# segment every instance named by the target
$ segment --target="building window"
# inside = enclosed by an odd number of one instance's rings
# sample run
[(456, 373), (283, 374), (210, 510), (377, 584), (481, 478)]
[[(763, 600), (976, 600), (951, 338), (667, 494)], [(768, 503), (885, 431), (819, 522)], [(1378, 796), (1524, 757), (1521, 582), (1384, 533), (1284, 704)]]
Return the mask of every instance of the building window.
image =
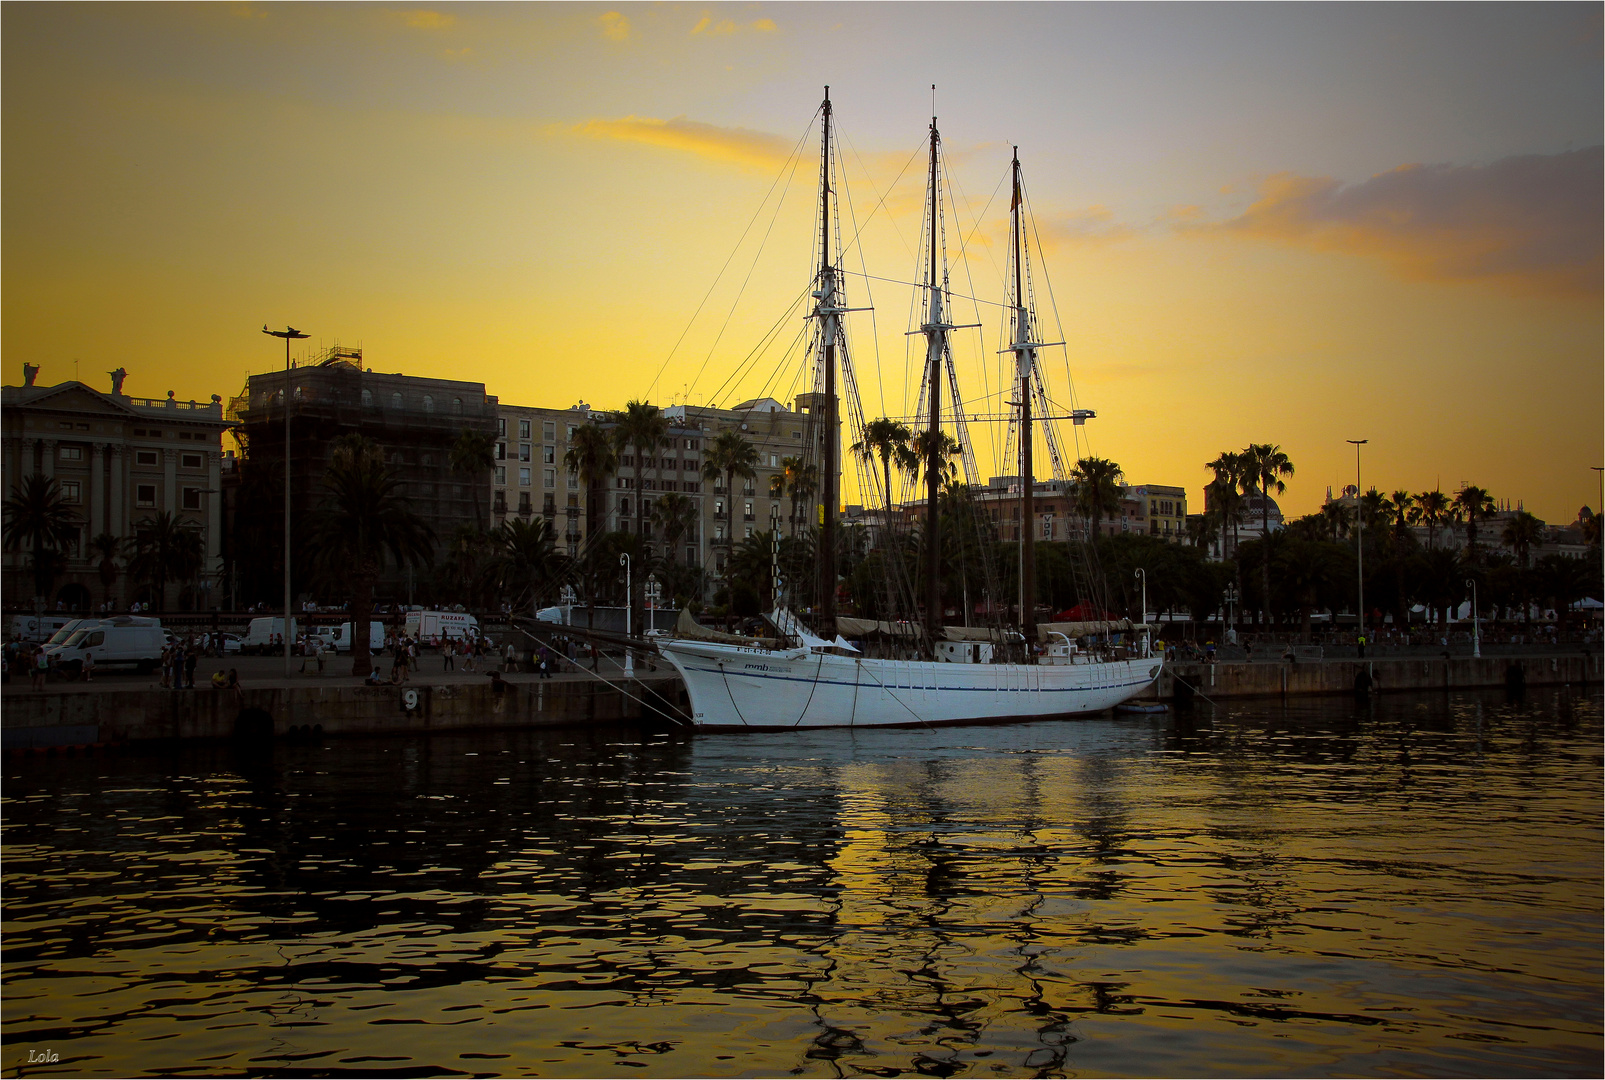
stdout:
[(522, 515), (529, 515), (532, 508), (530, 492), (521, 492), (519, 497), (518, 512)]
[(59, 447), (59, 459), (62, 461), (83, 461), (83, 450), (81, 446), (68, 445)]
[(555, 515), (555, 495), (548, 493), (543, 496), (543, 514), (547, 516), (551, 516)]
[(543, 470), (543, 487), (549, 490), (555, 488), (555, 469), (548, 468)]
[(543, 447), (543, 462), (546, 464), (555, 464), (555, 447), (549, 445)]
[(723, 499), (715, 499), (714, 510), (715, 516), (722, 517), (724, 514), (724, 508), (725, 504)]
[[(747, 500), (744, 504), (744, 520), (749, 521), (754, 520), (754, 503)], [(752, 532), (749, 528), (748, 535)]]
[(555, 421), (545, 421), (543, 424), (543, 439), (547, 442), (555, 442)]
[(725, 526), (721, 521), (715, 524), (714, 540), (719, 541), (723, 541), (725, 538)]
[(685, 550), (687, 565), (695, 565), (697, 557), (697, 549), (693, 546), (688, 546)]
[(182, 508), (186, 510), (197, 511), (201, 510), (201, 497), (202, 493), (200, 489), (186, 486), (182, 491)]
[(745, 539), (751, 539), (754, 533), (754, 527), (749, 525), (745, 527)]
[(686, 493), (695, 494), (700, 493), (700, 482), (686, 481), (683, 489)]
[(630, 513), (630, 503), (628, 498), (620, 498), (618, 505), (619, 513), (627, 517)]
[(180, 463), (182, 468), (189, 469), (199, 469), (203, 467), (203, 455), (196, 453), (182, 453)]
[(374, 403), (372, 392), (366, 388), (361, 391), (361, 405), (365, 408), (371, 408)]
[(496, 460), (506, 460), (506, 444), (502, 442), (495, 443), (494, 456)]
[(495, 484), (500, 485), (505, 485), (506, 481), (506, 469), (502, 466), (496, 466), (494, 472), (495, 480)]
[(138, 484), (136, 488), (136, 504), (141, 507), (154, 507), (156, 503), (156, 484)]
[(507, 429), (506, 418), (497, 418), (497, 431), (496, 433), (498, 437), (505, 437)]
[(519, 449), (519, 460), (522, 462), (528, 462), (532, 461), (532, 449), (530, 443), (521, 443)]
[(135, 456), (137, 465), (142, 466), (153, 467), (158, 464), (158, 455), (156, 450), (137, 450)]
[(455, 396), (452, 400), (452, 413), (455, 415), (462, 415), (462, 399)]
[(404, 405), (403, 395), (399, 391), (392, 393), (390, 400), (391, 408), (398, 411), (402, 410)]
[(505, 513), (507, 508), (505, 494), (505, 490), (495, 490), (493, 498), (493, 512), (498, 514)]
[(577, 490), (579, 486), (579, 480), (576, 473), (570, 471), (567, 476), (568, 486), (569, 490)]
[(699, 450), (699, 439), (691, 439), (689, 438), (685, 440), (685, 450)]
[(519, 486), (526, 487), (530, 486), (531, 480), (531, 469), (522, 466), (519, 470)]
[(78, 503), (81, 499), (81, 484), (77, 481), (62, 481), (60, 485), (61, 496), (64, 501), (74, 503)]
[(532, 422), (526, 418), (519, 421), (519, 437), (522, 439), (531, 439)]
[(431, 395), (425, 395), (422, 399), (422, 409), (427, 414), (432, 414), (433, 410), (433, 399)]
[(777, 454), (772, 453), (768, 455), (769, 461), (769, 465), (771, 468), (775, 468), (779, 466), (779, 458)]

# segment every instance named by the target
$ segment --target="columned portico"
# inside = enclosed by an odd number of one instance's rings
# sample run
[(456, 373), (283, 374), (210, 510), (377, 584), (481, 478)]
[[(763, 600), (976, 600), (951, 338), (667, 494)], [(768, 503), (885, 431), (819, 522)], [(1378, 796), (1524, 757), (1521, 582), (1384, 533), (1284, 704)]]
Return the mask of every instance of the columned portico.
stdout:
[(91, 449), (91, 467), (89, 489), (89, 537), (91, 541), (105, 530), (105, 461), (106, 443), (94, 442)]

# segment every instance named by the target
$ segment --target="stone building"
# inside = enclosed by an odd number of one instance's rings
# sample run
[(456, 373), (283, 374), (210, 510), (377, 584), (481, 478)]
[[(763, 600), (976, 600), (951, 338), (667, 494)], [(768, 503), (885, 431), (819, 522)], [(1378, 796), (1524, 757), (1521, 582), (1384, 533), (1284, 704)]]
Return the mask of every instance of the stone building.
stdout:
[[(135, 536), (141, 521), (163, 511), (201, 535), (204, 562), (194, 583), (175, 583), (167, 598), (184, 606), (206, 608), (222, 602), (219, 579), (224, 544), (221, 493), (225, 470), (232, 464), (221, 448), (221, 434), (231, 427), (217, 394), (209, 402), (179, 401), (171, 390), (165, 398), (132, 397), (122, 392), (126, 374), (121, 368), (110, 373), (110, 393), (76, 381), (37, 386), (38, 367), (27, 363), (23, 385), (2, 388), (4, 481), (7, 497), (34, 473), (54, 479), (65, 501), (82, 519), (78, 540), (65, 552), (66, 564), (46, 602), (85, 611), (109, 598), (88, 543), (103, 532), (127, 541)], [(8, 602), (31, 600), (34, 590), (29, 550), (4, 553), (4, 589)], [(120, 608), (139, 598), (126, 578), (119, 578), (109, 592)]]

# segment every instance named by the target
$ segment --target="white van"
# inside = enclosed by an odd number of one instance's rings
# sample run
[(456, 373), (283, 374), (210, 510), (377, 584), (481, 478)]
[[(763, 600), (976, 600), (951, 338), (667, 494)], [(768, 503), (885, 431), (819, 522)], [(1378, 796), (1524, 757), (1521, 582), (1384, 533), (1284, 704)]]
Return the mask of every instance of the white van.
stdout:
[[(242, 653), (270, 654), (283, 651), (284, 618), (260, 617), (251, 620), (241, 646)], [(292, 618), (290, 622), (292, 640), (297, 632), (298, 621)]]
[(475, 616), (467, 613), (443, 611), (415, 611), (407, 613), (403, 630), (407, 636), (425, 642), (442, 639), (460, 639), (466, 637), (480, 638), (479, 625)]
[(26, 641), (44, 642), (68, 624), (79, 620), (70, 615), (40, 615), (14, 615), (9, 631), (11, 637), (19, 637)]
[(109, 620), (99, 624), (80, 628), (63, 643), (47, 647), (45, 651), (58, 669), (75, 670), (80, 668), (86, 654), (92, 653), (97, 667), (116, 665), (132, 665), (143, 671), (152, 670), (159, 664), (165, 644), (164, 632), (159, 626), (143, 625), (117, 625)]
[[(351, 623), (346, 622), (332, 629), (331, 645), (338, 652), (351, 652), (353, 638)], [(370, 654), (376, 655), (383, 649), (386, 635), (385, 625), (376, 619), (369, 622), (369, 644)]]

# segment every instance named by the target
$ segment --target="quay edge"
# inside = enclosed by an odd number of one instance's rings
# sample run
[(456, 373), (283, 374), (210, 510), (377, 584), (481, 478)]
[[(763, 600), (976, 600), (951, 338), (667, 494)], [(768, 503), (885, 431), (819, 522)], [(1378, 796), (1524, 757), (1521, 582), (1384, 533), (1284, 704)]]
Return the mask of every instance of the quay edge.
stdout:
[(610, 682), (567, 680), (508, 681), (500, 694), (489, 684), (431, 684), (423, 680), (400, 686), (277, 686), (246, 689), (243, 710), (230, 693), (204, 688), (180, 691), (158, 689), (25, 693), (7, 694), (0, 727), (5, 751), (109, 743), (291, 736), (303, 728), (317, 728), (326, 736), (389, 735), (453, 731), (610, 725), (663, 719), (671, 708), (686, 710), (682, 684), (671, 674)]
[(1601, 653), (1596, 649), (1586, 653), (1510, 655), (1477, 658), (1405, 656), (1370, 659), (1206, 664), (1198, 663), (1167, 664), (1156, 684), (1135, 700), (1184, 700), (1193, 695), (1218, 700), (1229, 698), (1353, 694), (1357, 675), (1363, 670), (1372, 676), (1374, 693), (1504, 688), (1513, 666), (1519, 669), (1524, 686), (1579, 684), (1602, 684)]

